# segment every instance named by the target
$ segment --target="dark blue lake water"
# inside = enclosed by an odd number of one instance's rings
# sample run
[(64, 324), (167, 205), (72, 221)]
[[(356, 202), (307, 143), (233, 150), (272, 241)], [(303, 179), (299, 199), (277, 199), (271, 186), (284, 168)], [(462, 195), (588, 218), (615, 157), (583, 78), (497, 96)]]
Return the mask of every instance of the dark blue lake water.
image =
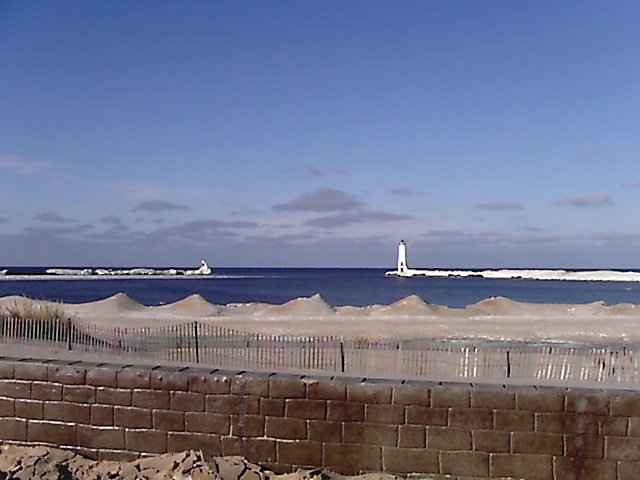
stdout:
[[(199, 294), (212, 303), (221, 304), (240, 302), (261, 302), (277, 304), (299, 297), (320, 294), (330, 304), (336, 306), (348, 305), (363, 306), (374, 304), (389, 304), (412, 294), (418, 295), (429, 303), (460, 307), (494, 296), (502, 296), (519, 301), (539, 303), (588, 303), (603, 300), (606, 304), (629, 303), (640, 304), (640, 282), (597, 282), (518, 280), (494, 280), (475, 278), (385, 278), (383, 269), (247, 268), (216, 268), (216, 275), (209, 278), (190, 278), (180, 277), (168, 279), (149, 278), (51, 279), (42, 280), (28, 279), (15, 280), (9, 275), (0, 280), (0, 296), (13, 295), (24, 295), (32, 298), (75, 303), (99, 300), (123, 292), (147, 306), (173, 302), (195, 293)], [(37, 273), (45, 269), (22, 268), (22, 272)]]

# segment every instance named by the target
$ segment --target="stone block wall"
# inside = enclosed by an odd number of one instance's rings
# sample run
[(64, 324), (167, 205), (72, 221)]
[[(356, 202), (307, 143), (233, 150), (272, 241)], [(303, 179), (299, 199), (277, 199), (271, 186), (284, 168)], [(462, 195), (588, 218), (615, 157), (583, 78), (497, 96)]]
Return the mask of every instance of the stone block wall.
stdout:
[(635, 479), (640, 477), (640, 396), (636, 392), (445, 384), (250, 373), (188, 368), (131, 366), (5, 358), (0, 358), (0, 441), (51, 445), (71, 448), (95, 459), (129, 459), (151, 453), (199, 449), (211, 455), (241, 455), (277, 472), (288, 472), (300, 467), (322, 467), (346, 474), (375, 471), (403, 474), (419, 472), (475, 477), (510, 477), (547, 480), (572, 479)]

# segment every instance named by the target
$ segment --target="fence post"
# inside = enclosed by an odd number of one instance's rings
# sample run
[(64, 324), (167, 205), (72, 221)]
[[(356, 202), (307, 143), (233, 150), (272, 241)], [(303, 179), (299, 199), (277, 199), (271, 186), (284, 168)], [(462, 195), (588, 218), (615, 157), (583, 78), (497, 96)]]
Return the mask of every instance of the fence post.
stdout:
[(197, 321), (194, 321), (194, 327), (195, 343), (195, 347), (196, 363), (199, 363), (199, 348), (198, 329), (198, 325)]
[(72, 349), (72, 342), (71, 331), (72, 327), (71, 318), (68, 318), (67, 323), (67, 347), (70, 352)]
[(506, 352), (507, 368), (507, 378), (510, 378), (511, 369), (510, 358), (510, 351), (508, 348)]
[(340, 347), (341, 367), (341, 372), (344, 373), (345, 371), (345, 360), (344, 343), (342, 337), (340, 340)]

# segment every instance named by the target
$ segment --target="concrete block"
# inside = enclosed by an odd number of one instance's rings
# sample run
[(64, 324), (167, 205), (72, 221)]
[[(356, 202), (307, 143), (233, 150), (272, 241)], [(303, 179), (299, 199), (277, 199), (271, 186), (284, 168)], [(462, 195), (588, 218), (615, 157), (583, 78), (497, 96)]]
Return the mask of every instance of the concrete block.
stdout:
[(11, 441), (27, 441), (27, 420), (12, 418), (0, 418), (0, 440)]
[(610, 406), (611, 410), (611, 415), (621, 417), (640, 417), (640, 395), (634, 394), (620, 394), (612, 397)]
[(60, 383), (68, 385), (84, 385), (86, 382), (86, 369), (82, 367), (77, 367), (69, 365), (48, 365), (48, 381), (56, 383)]
[(113, 426), (114, 422), (113, 411), (114, 407), (107, 405), (99, 405), (95, 404), (91, 406), (90, 424), (96, 426)]
[(11, 380), (0, 380), (0, 396), (15, 398), (29, 399), (31, 390), (31, 382), (27, 381)]
[(342, 441), (342, 423), (319, 420), (310, 420), (308, 423), (308, 436), (309, 440), (313, 440), (325, 442), (334, 442), (338, 443)]
[(313, 400), (329, 400), (346, 401), (346, 383), (340, 381), (320, 380), (320, 381), (307, 382), (307, 398)]
[(579, 413), (588, 413), (604, 415), (608, 415), (610, 410), (610, 399), (609, 395), (604, 393), (598, 394), (576, 393), (568, 393), (566, 397), (565, 411)]
[(511, 435), (511, 448), (513, 453), (537, 454), (558, 455), (563, 455), (563, 436), (559, 434), (535, 432), (513, 432)]
[(493, 428), (493, 411), (484, 409), (474, 408), (461, 408), (453, 407), (449, 409), (449, 426), (456, 428), (489, 429)]
[(389, 425), (400, 425), (404, 423), (405, 411), (405, 407), (401, 405), (387, 405), (367, 404), (365, 407), (365, 422), (386, 424)]
[(398, 474), (421, 473), (439, 473), (439, 460), (437, 452), (426, 450), (422, 448), (403, 448), (383, 447), (383, 453), (382, 451), (384, 471), (390, 473)]
[(260, 414), (264, 416), (273, 416), (284, 417), (285, 413), (285, 399), (280, 399), (260, 398), (259, 402)]
[(564, 403), (565, 401), (563, 393), (554, 391), (539, 391), (535, 392), (516, 392), (516, 409), (534, 412), (562, 412), (564, 409)]
[(189, 374), (189, 390), (194, 393), (213, 394), (229, 394), (230, 392), (231, 378), (227, 376), (223, 376), (202, 374)]
[(128, 389), (116, 389), (108, 387), (97, 387), (96, 392), (96, 402), (102, 404), (113, 405), (128, 406), (132, 406), (132, 390)]
[(86, 424), (90, 424), (91, 416), (91, 405), (85, 404), (80, 404), (64, 402), (44, 402), (44, 419), (49, 420), (53, 420)]
[(617, 480), (638, 480), (638, 472), (640, 472), (640, 461), (618, 461), (617, 464)]
[(510, 410), (494, 410), (494, 427), (496, 430), (507, 431), (534, 431), (535, 418), (533, 412)]
[(454, 387), (436, 387), (431, 390), (431, 407), (457, 407), (466, 408), (470, 407), (470, 389), (466, 388)]
[(46, 364), (40, 363), (18, 362), (14, 364), (14, 378), (18, 380), (25, 380), (48, 381), (48, 369)]
[(322, 465), (322, 451), (323, 453), (322, 443), (313, 441), (302, 441), (298, 442), (276, 442), (277, 462), (279, 463), (294, 465), (298, 467), (303, 467), (314, 468)]
[(231, 380), (230, 394), (245, 395), (261, 397), (269, 397), (269, 389), (270, 383), (268, 377), (249, 376), (241, 375), (240, 376), (232, 377)]
[(78, 446), (77, 425), (70, 423), (30, 420), (27, 425), (27, 441), (32, 442), (40, 442), (53, 444), (59, 446)]
[(391, 402), (393, 388), (392, 385), (387, 384), (367, 383), (349, 383), (347, 386), (347, 400), (351, 402), (373, 404), (390, 404)]
[(151, 389), (151, 371), (147, 369), (142, 369), (134, 367), (128, 367), (117, 371), (117, 382), (118, 388), (131, 389)]
[(189, 374), (182, 372), (175, 372), (160, 370), (154, 370), (150, 372), (151, 389), (166, 391), (189, 391)]
[(434, 450), (459, 450), (470, 451), (472, 447), (471, 431), (466, 429), (458, 429), (447, 427), (439, 427), (429, 426), (427, 429), (427, 448)]
[(627, 435), (629, 419), (625, 417), (602, 417), (600, 420), (598, 433), (604, 435), (614, 435), (623, 436)]
[(277, 375), (269, 379), (269, 394), (271, 398), (306, 398), (306, 385), (301, 378), (294, 376), (279, 376)]
[(260, 415), (231, 415), (231, 435), (241, 437), (260, 437), (264, 436), (265, 430), (265, 418)]
[(396, 446), (398, 442), (398, 426), (352, 422), (343, 424), (343, 443), (352, 443), (387, 446)]
[[(554, 457), (554, 464), (555, 478), (565, 480), (623, 480), (625, 476), (617, 476), (616, 462), (609, 460), (597, 460), (581, 458), (561, 457)], [(638, 479), (638, 471), (636, 466), (635, 475), (628, 478)]]
[(458, 451), (452, 452), (443, 451), (439, 453), (440, 461), (440, 473), (444, 474), (461, 476), (476, 477), (486, 477), (489, 473), (489, 454), (482, 452), (468, 452)]
[(382, 447), (369, 445), (326, 443), (324, 446), (323, 465), (327, 468), (335, 471), (339, 473), (352, 474), (353, 472), (368, 471), (380, 471), (382, 468)]
[(515, 393), (506, 390), (492, 389), (488, 388), (484, 389), (475, 388), (471, 390), (471, 408), (492, 409), (512, 410), (515, 409)]
[(430, 406), (430, 391), (429, 387), (425, 385), (405, 384), (401, 385), (393, 385), (392, 403), (398, 405), (411, 405), (427, 407)]
[(67, 402), (82, 403), (95, 403), (96, 399), (96, 391), (95, 387), (82, 385), (83, 386), (75, 385), (64, 385), (62, 392), (63, 400)]
[(310, 419), (321, 420), (326, 418), (326, 401), (320, 400), (292, 399), (287, 399), (285, 402), (285, 416), (295, 418)]
[(277, 457), (276, 454), (276, 444), (275, 440), (269, 439), (259, 439), (249, 438), (240, 440), (240, 454), (250, 461), (261, 464), (264, 462), (275, 462)]
[(168, 410), (170, 407), (170, 392), (165, 390), (157, 390), (135, 389), (132, 392), (132, 406), (142, 408)]
[(627, 437), (605, 436), (605, 459), (627, 461), (640, 461), (640, 438)]
[(222, 455), (222, 448), (221, 437), (217, 435), (209, 434), (182, 432), (167, 432), (167, 452), (179, 452), (187, 450), (200, 450), (209, 455), (218, 456)]
[(164, 431), (185, 431), (185, 415), (183, 412), (179, 412), (166, 410), (152, 410), (152, 424), (154, 429)]
[(114, 409), (114, 426), (125, 427), (129, 429), (152, 429), (152, 419), (151, 410), (141, 408), (116, 406)]
[(10, 361), (0, 358), (0, 379), (14, 379), (14, 362)]
[(406, 424), (413, 424), (433, 426), (446, 426), (448, 423), (448, 408), (439, 408), (416, 406), (406, 406)]
[(398, 428), (398, 446), (402, 448), (426, 448), (426, 427), (419, 425), (400, 425)]
[(579, 435), (565, 435), (564, 440), (565, 444), (564, 455), (568, 457), (583, 458), (604, 458), (604, 436), (600, 435), (581, 434)]
[(364, 419), (364, 404), (338, 401), (327, 401), (327, 420), (331, 421), (354, 422), (362, 422)]
[(175, 411), (194, 412), (200, 412), (205, 411), (205, 395), (200, 393), (177, 391), (172, 391), (170, 394), (170, 409)]
[(15, 416), (19, 418), (31, 419), (40, 420), (44, 419), (44, 402), (39, 401), (16, 399), (15, 402)]
[(60, 384), (45, 382), (40, 382), (34, 381), (31, 385), (31, 399), (35, 400), (50, 401), (58, 401), (62, 400), (62, 385)]
[(100, 449), (125, 449), (125, 440), (124, 429), (111, 427), (103, 427), (80, 425), (78, 428), (78, 445), (82, 447)]
[(506, 431), (486, 430), (472, 430), (472, 442), (474, 451), (489, 452), (506, 453), (510, 452), (510, 432)]
[(96, 367), (97, 368), (90, 368), (86, 370), (86, 384), (91, 386), (117, 388), (117, 369)]
[(535, 431), (542, 432), (574, 434), (582, 433), (597, 434), (600, 427), (599, 416), (586, 414), (564, 413), (541, 413), (535, 415)]
[(206, 411), (208, 412), (224, 414), (260, 414), (260, 398), (251, 396), (231, 395), (206, 395)]
[(490, 453), (490, 477), (506, 477), (525, 478), (528, 480), (553, 480), (553, 471), (552, 456), (548, 455), (518, 454)]
[(136, 452), (153, 453), (163, 453), (167, 452), (167, 433), (165, 432), (152, 430), (133, 430), (125, 429), (125, 441), (126, 449)]
[(184, 419), (185, 431), (197, 433), (214, 433), (222, 435), (228, 435), (230, 431), (230, 417), (226, 415), (217, 414), (205, 412), (185, 412)]
[(0, 397), (0, 417), (11, 417), (15, 416), (15, 400), (12, 398)]
[(265, 435), (270, 438), (295, 440), (296, 439), (306, 439), (307, 437), (306, 421), (301, 419), (272, 417), (267, 417), (265, 424)]

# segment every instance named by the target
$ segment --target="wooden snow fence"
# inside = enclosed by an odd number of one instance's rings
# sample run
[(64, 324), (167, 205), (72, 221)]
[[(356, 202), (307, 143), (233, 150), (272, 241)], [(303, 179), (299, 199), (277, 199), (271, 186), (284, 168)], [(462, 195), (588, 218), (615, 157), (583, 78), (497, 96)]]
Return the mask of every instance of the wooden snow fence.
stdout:
[(77, 322), (70, 319), (28, 319), (0, 316), (0, 343), (50, 347), (117, 357), (152, 359), (160, 362), (193, 363), (220, 368), (231, 368), (253, 370), (315, 372), (368, 377), (433, 380), (484, 381), (511, 383), (595, 383), (620, 387), (640, 387), (640, 345), (605, 345), (439, 340), (394, 341), (361, 339), (343, 339), (333, 336), (320, 337), (271, 335), (244, 332), (210, 324), (195, 322), (166, 326), (139, 328), (127, 328)]

